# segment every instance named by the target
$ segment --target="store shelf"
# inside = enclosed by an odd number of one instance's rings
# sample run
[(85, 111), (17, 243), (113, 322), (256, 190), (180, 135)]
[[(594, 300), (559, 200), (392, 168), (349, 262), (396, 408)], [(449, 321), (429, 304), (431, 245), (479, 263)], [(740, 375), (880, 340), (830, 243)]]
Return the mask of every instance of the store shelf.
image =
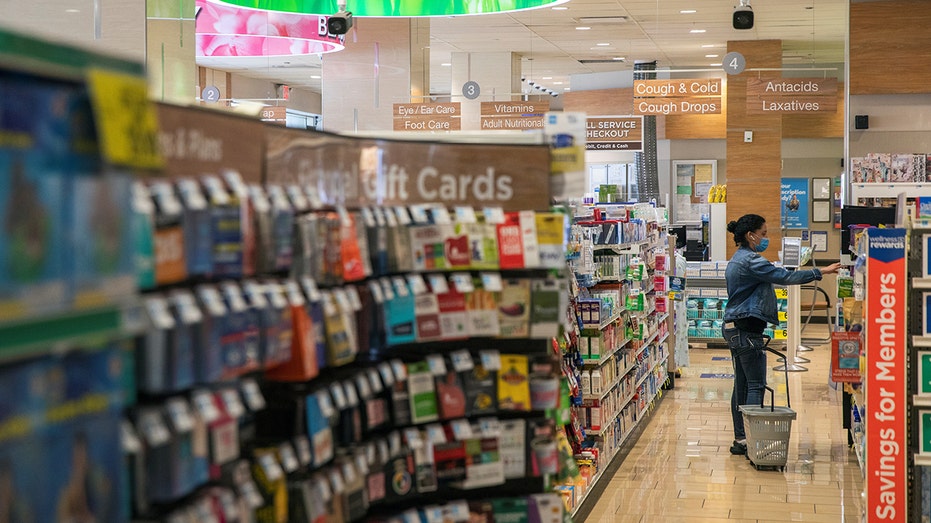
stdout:
[(931, 396), (925, 395), (915, 394), (912, 398), (912, 404), (917, 407), (931, 407)]
[(668, 331), (664, 333), (664, 335), (655, 343), (659, 344), (663, 343), (669, 336), (669, 331)]
[(41, 317), (0, 325), (0, 362), (64, 351), (74, 348), (99, 345), (113, 339), (129, 337), (143, 331), (146, 326), (146, 316), (140, 303), (133, 303), (126, 304)]
[(852, 199), (855, 200), (862, 198), (896, 198), (901, 193), (906, 193), (909, 198), (931, 196), (931, 183), (885, 182), (877, 183), (853, 183), (849, 186), (851, 190), (850, 194)]
[(582, 401), (602, 401), (610, 392), (616, 388), (623, 379), (628, 374), (635, 368), (637, 367), (637, 362), (635, 359), (632, 364), (628, 366), (625, 370), (620, 373), (610, 386), (606, 388), (603, 392), (597, 395), (582, 395)]
[(854, 433), (852, 429), (849, 428), (850, 438), (853, 443), (852, 448), (857, 458), (858, 465), (860, 469), (861, 473), (865, 472), (865, 468), (863, 460), (862, 447), (860, 440), (856, 433)]
[(931, 289), (931, 278), (920, 278), (916, 277), (912, 279), (912, 287), (918, 289)]
[(726, 280), (723, 278), (712, 278), (690, 277), (686, 277), (688, 288), (705, 288), (726, 289)]
[(575, 506), (571, 512), (571, 516), (574, 518), (593, 489), (594, 486), (600, 481), (606, 470), (608, 470), (611, 463), (617, 455), (621, 448), (620, 443), (614, 450), (606, 461), (605, 465), (601, 467), (587, 487), (585, 493)]
[(919, 466), (931, 466), (931, 455), (927, 454), (914, 454), (914, 465)]
[[(657, 320), (657, 322), (662, 322), (669, 318), (669, 314), (668, 312), (664, 312)], [(654, 311), (655, 313), (655, 308)]]
[(623, 349), (626, 345), (633, 340), (629, 338), (622, 342), (612, 351), (605, 355), (603, 355), (597, 359), (590, 359), (583, 358), (583, 365), (587, 365), (600, 366), (607, 362), (618, 352)]
[(603, 320), (598, 327), (586, 327), (581, 329), (582, 332), (594, 332), (599, 331), (604, 329), (615, 322), (619, 319), (622, 313), (626, 312), (626, 308), (621, 308), (613, 313), (607, 320)]
[(659, 331), (657, 330), (648, 338), (642, 343), (636, 354), (638, 356), (652, 343), (658, 334)]
[(641, 252), (641, 248), (650, 243), (648, 240), (643, 240), (624, 244), (608, 245), (594, 245), (593, 248), (595, 251), (610, 252), (617, 254), (637, 254)]

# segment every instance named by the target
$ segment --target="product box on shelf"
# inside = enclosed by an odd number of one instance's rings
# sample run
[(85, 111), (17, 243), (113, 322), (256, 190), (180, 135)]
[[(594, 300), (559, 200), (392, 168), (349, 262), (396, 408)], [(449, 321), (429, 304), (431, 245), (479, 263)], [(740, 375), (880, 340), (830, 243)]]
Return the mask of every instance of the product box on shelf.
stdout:
[(416, 336), (417, 341), (427, 341), (440, 339), (443, 333), (441, 328), (440, 315), (440, 309), (437, 295), (430, 291), (423, 277), (418, 274), (412, 274), (407, 277), (409, 287), (414, 297)]
[(475, 287), (469, 274), (464, 274), (456, 282), (454, 286), (461, 292), (466, 293), (466, 301), (469, 335), (474, 337), (483, 336), (497, 336), (500, 332), (498, 305), (495, 293), (481, 286)]
[(295, 211), (288, 197), (284, 187), (277, 185), (269, 185), (267, 191), (271, 207), (271, 224), (273, 261), (270, 265), (274, 271), (286, 271), (290, 269), (293, 257), (293, 234), (295, 218)]
[(154, 288), (156, 284), (155, 277), (155, 208), (148, 189), (144, 183), (136, 181), (132, 186), (132, 223), (133, 231), (136, 274), (138, 289), (147, 290)]
[(50, 82), (9, 73), (0, 73), (0, 88), (4, 102), (0, 103), (0, 133), (7, 137), (0, 148), (0, 242), (0, 322), (18, 317), (61, 311), (67, 307), (68, 277), (65, 263), (69, 260), (68, 215), (71, 199), (65, 191), (69, 177), (67, 161), (72, 147), (70, 134), (78, 89), (76, 85)]
[(436, 294), (438, 302), (441, 337), (445, 339), (457, 339), (464, 338), (468, 335), (469, 325), (466, 303), (466, 295), (458, 291), (454, 286), (450, 286), (443, 275), (435, 275), (430, 277), (430, 288)]
[(177, 192), (183, 207), (182, 220), (185, 250), (187, 254), (187, 272), (192, 276), (203, 276), (212, 273), (213, 267), (213, 246), (211, 216), (211, 211), (207, 200), (200, 185), (197, 180), (187, 178), (178, 181), (176, 185)]
[(242, 202), (237, 194), (231, 194), (221, 179), (216, 176), (206, 176), (202, 180), (207, 198), (210, 204), (211, 219), (212, 257), (212, 273), (219, 277), (241, 277), (245, 275), (244, 266), (244, 245), (245, 233), (251, 230), (251, 224), (246, 223), (249, 215), (245, 208), (248, 202)]
[(96, 158), (86, 158), (80, 165), (87, 170), (72, 177), (68, 190), (73, 201), (68, 222), (75, 251), (68, 261), (70, 277), (73, 283), (73, 307), (78, 308), (96, 307), (125, 300), (136, 292), (133, 226), (131, 218), (132, 180), (128, 173), (110, 170), (104, 173), (98, 173), (99, 163)]
[(418, 362), (407, 365), (407, 384), (410, 402), (411, 421), (416, 424), (437, 420), (439, 416), (437, 393), (434, 380), (434, 371), (427, 362)]
[(489, 223), (483, 215), (478, 215), (475, 223), (458, 224), (463, 227), (468, 237), (471, 257), (470, 264), (471, 268), (476, 269), (496, 269), (499, 265), (497, 235), (497, 228), (495, 224)]
[(527, 356), (510, 354), (502, 354), (500, 358), (500, 369), (498, 373), (498, 403), (501, 410), (520, 410), (529, 411), (531, 407), (530, 398), (529, 373), (529, 362)]
[(450, 355), (450, 360), (448, 364), (435, 354), (428, 360), (432, 367), (437, 367), (434, 372), (440, 418), (446, 420), (464, 417), (467, 413), (468, 404), (464, 384), (464, 377), (472, 367), (471, 357), (466, 353), (458, 352)]
[(530, 333), (531, 291), (531, 281), (527, 279), (508, 279), (503, 282), (498, 305), (498, 316), (500, 336), (506, 338), (519, 338), (528, 337)]
[(384, 316), (385, 322), (386, 342), (389, 346), (412, 342), (416, 340), (415, 323), (415, 298), (404, 278), (395, 277), (390, 279), (382, 278), (382, 285), (385, 296), (385, 307)]
[(288, 503), (286, 477), (282, 468), (276, 457), (275, 448), (261, 448), (254, 451), (254, 460), (252, 466), (252, 472), (256, 485), (263, 500), (263, 504), (255, 510), (255, 518), (258, 523), (284, 523), (288, 521)]
[(187, 278), (187, 266), (182, 218), (183, 214), (183, 208), (171, 184), (167, 182), (156, 182), (149, 187), (156, 208), (155, 221), (155, 268), (156, 284), (161, 285), (168, 285), (180, 282)]

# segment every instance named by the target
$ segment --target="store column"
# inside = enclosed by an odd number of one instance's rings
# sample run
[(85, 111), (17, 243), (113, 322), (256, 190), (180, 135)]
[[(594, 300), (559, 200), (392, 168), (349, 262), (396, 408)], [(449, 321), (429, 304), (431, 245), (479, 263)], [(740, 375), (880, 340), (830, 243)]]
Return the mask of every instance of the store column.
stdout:
[(196, 91), (195, 6), (194, 0), (146, 0), (146, 65), (150, 94), (155, 100), (170, 102), (191, 103), (197, 95)]
[[(521, 56), (515, 53), (505, 52), (493, 52), (489, 53), (451, 53), (451, 102), (461, 102), (462, 115), (461, 120), (462, 130), (481, 130), (481, 102), (499, 101), (518, 101), (521, 90)], [(479, 96), (471, 99), (462, 91), (468, 82), (476, 82)]]
[(324, 55), (322, 69), (322, 92), (323, 126), (328, 131), (340, 132), (363, 131), (384, 131), (393, 129), (393, 103), (420, 103), (429, 93), (429, 20), (424, 18), (360, 18), (355, 20), (353, 29), (346, 35), (344, 51)]
[[(727, 76), (727, 131), (726, 146), (727, 220), (732, 221), (747, 213), (754, 213), (763, 216), (767, 222), (771, 248), (763, 254), (771, 260), (776, 260), (781, 246), (781, 212), (780, 195), (782, 155), (782, 113), (771, 115), (747, 114), (747, 80), (751, 78), (779, 77), (782, 64), (782, 40), (728, 41), (728, 52), (740, 52), (746, 59), (746, 70), (740, 74)], [(728, 259), (733, 254), (736, 248), (732, 241), (728, 241)], [(747, 141), (746, 131), (752, 131), (752, 137)]]

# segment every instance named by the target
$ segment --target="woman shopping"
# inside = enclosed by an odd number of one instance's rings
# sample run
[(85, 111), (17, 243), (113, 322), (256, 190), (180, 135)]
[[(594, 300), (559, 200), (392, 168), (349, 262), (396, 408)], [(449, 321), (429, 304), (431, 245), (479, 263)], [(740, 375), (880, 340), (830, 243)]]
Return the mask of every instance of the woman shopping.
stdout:
[(764, 218), (755, 214), (747, 214), (729, 223), (727, 229), (733, 236), (735, 244), (739, 247), (727, 265), (726, 274), (728, 300), (724, 315), (723, 336), (731, 352), (735, 375), (731, 406), (734, 429), (734, 441), (730, 449), (731, 454), (746, 454), (747, 450), (743, 418), (738, 406), (760, 404), (766, 380), (767, 363), (766, 359), (764, 331), (768, 323), (778, 324), (777, 308), (774, 285), (798, 285), (821, 279), (823, 274), (836, 273), (841, 266), (837, 262), (824, 269), (790, 271), (774, 265), (760, 254), (768, 248), (767, 226)]

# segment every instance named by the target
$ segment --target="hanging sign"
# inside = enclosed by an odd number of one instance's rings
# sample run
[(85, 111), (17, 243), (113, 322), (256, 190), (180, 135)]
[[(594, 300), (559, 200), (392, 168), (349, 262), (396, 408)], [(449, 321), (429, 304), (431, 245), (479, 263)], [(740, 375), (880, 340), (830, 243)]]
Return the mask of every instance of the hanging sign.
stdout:
[(747, 80), (747, 114), (804, 113), (837, 112), (837, 99), (838, 83), (836, 79), (788, 78), (776, 78), (766, 79), (755, 78)]
[(394, 104), (393, 108), (394, 120), (394, 131), (442, 131), (461, 130), (461, 102), (449, 102), (447, 103), (412, 103)]
[(513, 130), (544, 129), (544, 114), (549, 111), (549, 102), (481, 102), (481, 130)]
[(323, 204), (354, 208), (369, 206), (405, 206), (421, 203), (440, 203), (448, 206), (467, 205), (477, 208), (502, 207), (506, 210), (544, 210), (550, 207), (550, 150), (548, 146), (452, 143), (363, 139), (265, 125), (268, 183), (282, 185), (296, 184), (315, 188)]
[(867, 433), (865, 454), (866, 458), (866, 516), (869, 521), (908, 521), (907, 505), (909, 438), (907, 427), (908, 405), (907, 383), (909, 354), (906, 348), (906, 294), (905, 229), (875, 229), (867, 230), (868, 251), (866, 284), (868, 296), (864, 303), (865, 332), (867, 351), (864, 385), (866, 404), (870, 406), (864, 419)]
[(596, 116), (587, 118), (586, 125), (586, 150), (610, 150), (643, 151), (643, 116)]
[(720, 114), (722, 110), (722, 83), (720, 78), (704, 78), (706, 79), (644, 80), (635, 80), (634, 85), (634, 113), (640, 115), (670, 115), (703, 114)]

